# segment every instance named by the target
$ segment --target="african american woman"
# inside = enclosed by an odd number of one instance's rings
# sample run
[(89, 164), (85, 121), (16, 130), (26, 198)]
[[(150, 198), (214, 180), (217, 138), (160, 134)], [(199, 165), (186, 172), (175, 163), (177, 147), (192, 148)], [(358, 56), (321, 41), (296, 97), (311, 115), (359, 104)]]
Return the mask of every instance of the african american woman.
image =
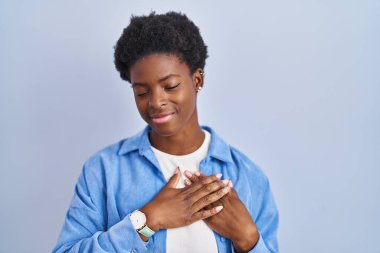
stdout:
[(267, 177), (248, 157), (222, 140), (212, 128), (199, 125), (197, 110), (197, 98), (204, 84), (204, 71), (207, 49), (196, 25), (183, 14), (174, 12), (163, 14), (152, 13), (147, 16), (133, 16), (130, 23), (124, 30), (115, 47), (115, 65), (122, 79), (131, 83), (137, 109), (147, 125), (140, 133), (109, 146), (90, 157), (84, 165), (58, 241), (53, 253), (73, 252), (155, 252), (159, 253), (236, 252), (278, 252), (277, 236), (278, 212), (272, 195)]

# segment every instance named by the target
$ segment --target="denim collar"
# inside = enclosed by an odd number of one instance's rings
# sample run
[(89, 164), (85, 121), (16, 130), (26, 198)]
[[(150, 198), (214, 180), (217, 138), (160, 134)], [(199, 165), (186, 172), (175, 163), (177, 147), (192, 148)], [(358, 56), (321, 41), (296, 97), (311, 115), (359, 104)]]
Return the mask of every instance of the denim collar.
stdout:
[[(148, 153), (152, 153), (151, 145), (149, 139), (149, 133), (151, 129), (148, 124), (144, 129), (135, 135), (131, 137), (124, 140), (118, 152), (118, 155), (124, 155), (130, 152), (138, 150), (141, 155), (145, 155)], [(230, 150), (230, 146), (223, 140), (219, 137), (211, 127), (205, 126), (201, 126), (201, 128), (207, 131), (211, 134), (211, 141), (209, 149), (208, 156), (212, 157), (224, 162), (228, 162), (233, 163), (233, 162)]]

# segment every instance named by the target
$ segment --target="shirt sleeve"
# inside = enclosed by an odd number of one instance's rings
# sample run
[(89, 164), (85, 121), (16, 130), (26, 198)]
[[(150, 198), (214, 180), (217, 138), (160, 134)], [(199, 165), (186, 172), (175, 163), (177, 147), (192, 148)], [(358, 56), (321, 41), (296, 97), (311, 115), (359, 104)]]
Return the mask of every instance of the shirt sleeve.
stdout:
[[(275, 203), (274, 198), (270, 189), (269, 182), (267, 178), (265, 178), (264, 185), (263, 196), (262, 200), (260, 204), (261, 208), (260, 207), (259, 213), (255, 221), (255, 223), (259, 231), (260, 235), (259, 239), (255, 246), (247, 253), (278, 253), (277, 230), (278, 229), (279, 217), (278, 211)], [(236, 252), (232, 244), (231, 242), (232, 252)]]
[(129, 218), (128, 214), (112, 226), (107, 228), (106, 224), (107, 220), (106, 201), (104, 196), (102, 201), (102, 195), (105, 195), (105, 191), (100, 185), (99, 176), (90, 173), (84, 168), (75, 188), (75, 192), (68, 211), (67, 210), (66, 218), (57, 243), (51, 253), (91, 253), (136, 252), (147, 252), (147, 243), (144, 243), (133, 226)]

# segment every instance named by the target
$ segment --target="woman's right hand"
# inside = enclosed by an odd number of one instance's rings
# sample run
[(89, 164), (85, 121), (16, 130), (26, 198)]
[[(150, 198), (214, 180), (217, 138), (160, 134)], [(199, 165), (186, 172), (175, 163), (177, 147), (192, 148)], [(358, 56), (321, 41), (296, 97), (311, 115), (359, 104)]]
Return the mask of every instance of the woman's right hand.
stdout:
[(174, 175), (169, 180), (167, 184), (154, 199), (142, 208), (140, 210), (147, 216), (147, 224), (152, 230), (156, 231), (160, 229), (165, 229), (181, 227), (189, 225), (199, 220), (205, 219), (214, 215), (221, 211), (223, 207), (221, 206), (217, 206), (207, 210), (202, 209), (213, 203), (221, 198), (230, 191), (230, 187), (220, 180), (222, 174), (216, 174), (204, 177), (189, 187), (177, 189), (176, 187), (182, 175), (177, 167)]

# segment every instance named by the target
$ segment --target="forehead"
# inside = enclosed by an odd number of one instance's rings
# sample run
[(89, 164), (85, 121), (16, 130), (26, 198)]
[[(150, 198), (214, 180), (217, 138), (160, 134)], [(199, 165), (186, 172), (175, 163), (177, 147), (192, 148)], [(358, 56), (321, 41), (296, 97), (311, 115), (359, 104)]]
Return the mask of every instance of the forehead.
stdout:
[(165, 76), (172, 74), (183, 76), (190, 74), (190, 69), (184, 61), (181, 61), (179, 57), (173, 54), (165, 54), (152, 54), (144, 57), (140, 59), (134, 64), (132, 66), (130, 70), (130, 78), (132, 83), (137, 82), (145, 82), (156, 81)]

